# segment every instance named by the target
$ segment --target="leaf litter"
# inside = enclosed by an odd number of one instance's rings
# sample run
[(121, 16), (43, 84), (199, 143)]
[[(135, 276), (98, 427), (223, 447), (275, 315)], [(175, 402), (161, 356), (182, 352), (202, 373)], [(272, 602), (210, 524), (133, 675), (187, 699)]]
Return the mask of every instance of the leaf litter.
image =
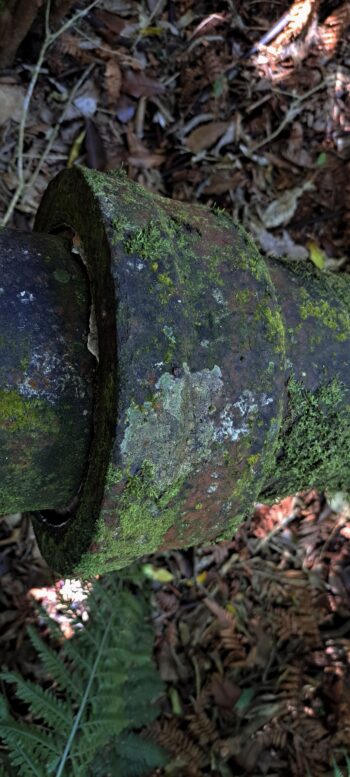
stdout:
[[(102, 0), (76, 26), (65, 31), (48, 51), (28, 111), (23, 159), (26, 184), (13, 213), (12, 226), (26, 229), (31, 225), (40, 197), (49, 180), (70, 161), (106, 170), (123, 165), (131, 179), (166, 196), (223, 208), (253, 233), (263, 254), (312, 262), (322, 269), (347, 271), (350, 222), (350, 113), (349, 4), (337, 0), (245, 3), (222, 0), (215, 6), (205, 0), (129, 2), (125, 0)], [(274, 777), (332, 775), (333, 759), (350, 748), (349, 669), (350, 562), (349, 555), (350, 521), (347, 500), (328, 503), (323, 495), (312, 492), (274, 506), (258, 505), (254, 514), (230, 542), (144, 558), (145, 576), (152, 588), (155, 649), (159, 670), (167, 685), (160, 719), (144, 734), (169, 748), (171, 765), (155, 774), (186, 777), (247, 775)], [(59, 593), (67, 582), (54, 580), (37, 551), (28, 517), (19, 524), (3, 519), (0, 524), (0, 561), (3, 585), (0, 600), (0, 635), (4, 663), (34, 677), (37, 672), (25, 632), (26, 623), (35, 617), (27, 591), (34, 588), (36, 598), (51, 602), (51, 612), (60, 622)], [(3, 212), (17, 186), (16, 157), (20, 107), (38, 51), (34, 28), (12, 67), (0, 79), (1, 186), (0, 208)]]

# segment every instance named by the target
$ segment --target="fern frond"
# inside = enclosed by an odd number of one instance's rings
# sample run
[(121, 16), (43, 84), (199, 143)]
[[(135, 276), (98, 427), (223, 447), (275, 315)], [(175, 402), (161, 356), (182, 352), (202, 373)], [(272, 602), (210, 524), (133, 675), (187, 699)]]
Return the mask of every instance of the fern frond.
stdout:
[(32, 682), (24, 680), (19, 674), (12, 672), (1, 672), (0, 677), (9, 683), (16, 683), (17, 687), (17, 696), (23, 701), (28, 704), (30, 710), (33, 715), (42, 719), (44, 723), (54, 728), (59, 726), (61, 730), (68, 729), (73, 720), (73, 716), (69, 704), (64, 702), (51, 692)]
[(333, 777), (350, 777), (350, 759), (347, 753), (343, 751), (342, 750), (341, 754), (345, 760), (347, 769), (347, 773), (345, 776), (344, 774), (338, 765), (333, 755), (332, 757), (333, 775)]
[(146, 777), (154, 768), (165, 766), (169, 760), (169, 755), (164, 749), (152, 742), (144, 740), (137, 734), (130, 733), (122, 735), (111, 742), (109, 746), (105, 751), (102, 758), (100, 753), (93, 765), (93, 777), (105, 777), (107, 770), (114, 775), (119, 775), (122, 777)]
[[(66, 660), (70, 662), (72, 666), (80, 667), (82, 671), (88, 674), (91, 668), (91, 657), (85, 658), (84, 654), (79, 650), (76, 637), (66, 640), (62, 651)], [(98, 648), (98, 641), (94, 640), (92, 642), (92, 655), (94, 655), (94, 651)]]
[[(95, 583), (88, 600), (89, 618), (70, 640), (63, 642), (56, 623), (52, 624), (50, 617), (42, 616), (49, 630), (60, 646), (59, 652), (44, 642), (33, 627), (28, 628), (31, 641), (41, 659), (43, 667), (57, 688), (57, 695), (53, 688), (47, 691), (13, 672), (4, 672), (3, 677), (7, 682), (16, 684), (18, 697), (27, 704), (31, 715), (39, 722), (32, 726), (16, 723), (9, 715), (5, 701), (0, 695), (0, 736), (8, 747), (10, 765), (16, 766), (18, 777), (87, 777), (89, 767), (98, 752), (108, 751), (108, 743), (124, 734), (132, 726), (141, 727), (154, 719), (159, 711), (153, 701), (164, 689), (151, 657), (153, 648), (153, 632), (146, 620), (146, 603), (140, 592), (138, 600), (130, 591), (123, 591), (121, 581), (110, 575), (103, 585)], [(130, 758), (125, 754), (118, 755), (120, 764), (137, 777), (143, 774), (145, 755), (140, 763), (135, 750), (136, 765), (132, 763), (133, 749), (130, 745)], [(157, 746), (142, 743), (143, 748)], [(106, 767), (105, 774), (111, 770)]]
[(96, 656), (92, 670), (90, 675), (73, 724), (58, 768), (56, 777), (61, 777), (68, 756), (72, 746), (72, 743), (77, 732), (81, 718), (83, 714), (88, 701), (91, 688), (95, 678), (104, 648), (112, 623), (112, 614), (108, 621)]
[(70, 698), (74, 701), (79, 697), (79, 678), (73, 678), (68, 669), (58, 654), (42, 640), (35, 629), (30, 625), (27, 630), (32, 644), (37, 652), (48, 675), (58, 683), (62, 691), (65, 691)]
[(8, 705), (6, 700), (4, 696), (0, 694), (0, 720), (8, 717), (9, 712), (8, 711)]
[(333, 760), (333, 776), (336, 777), (344, 777), (343, 773), (338, 766), (336, 762), (333, 757), (332, 762)]
[(1, 723), (0, 729), (2, 738), (9, 748), (9, 758), (11, 765), (15, 766), (18, 770), (17, 774), (21, 777), (47, 777), (47, 773), (44, 769), (45, 763), (49, 758), (56, 757), (60, 753), (59, 744), (53, 735), (45, 733), (37, 727), (22, 724), (9, 720)]

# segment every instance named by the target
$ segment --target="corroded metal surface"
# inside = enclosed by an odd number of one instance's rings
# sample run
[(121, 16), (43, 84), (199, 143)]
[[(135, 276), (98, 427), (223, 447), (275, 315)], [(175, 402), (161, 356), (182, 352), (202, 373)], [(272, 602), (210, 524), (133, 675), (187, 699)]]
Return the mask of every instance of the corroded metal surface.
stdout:
[[(150, 194), (121, 175), (102, 175), (81, 170), (60, 176), (49, 188), (38, 215), (37, 228), (48, 232), (69, 224), (82, 241), (91, 279), (109, 266), (114, 286), (113, 314), (116, 325), (116, 339), (109, 363), (100, 369), (100, 391), (115, 372), (118, 386), (111, 418), (114, 426), (109, 443), (111, 447), (100, 515), (87, 550), (87, 565), (107, 569), (128, 563), (132, 559), (160, 547), (176, 547), (210, 540), (225, 531), (232, 531), (258, 495), (265, 478), (265, 469), (276, 443), (282, 417), (284, 368), (284, 329), (273, 284), (256, 249), (228, 217), (200, 207), (184, 205)], [(82, 523), (89, 525), (89, 506), (83, 495), (83, 509), (62, 537), (52, 537), (52, 552), (58, 560), (60, 542), (65, 559), (67, 546), (74, 555), (76, 547), (75, 533)], [(104, 298), (112, 283), (108, 272), (97, 293)], [(104, 237), (98, 246), (94, 245), (96, 224)], [(45, 536), (45, 549), (51, 554), (49, 536)], [(105, 340), (100, 334), (100, 354), (105, 348)], [(79, 570), (92, 570), (80, 563)], [(95, 477), (91, 456), (91, 478)], [(102, 302), (96, 297), (96, 311)]]
[(89, 294), (86, 276), (63, 242), (50, 236), (32, 235), (21, 235), (16, 232), (5, 231), (0, 233), (0, 447), (0, 514), (31, 509), (41, 511), (52, 507), (65, 512), (78, 494), (84, 475), (91, 434), (93, 358), (87, 349)]
[[(341, 435), (344, 460), (350, 451), (348, 396), (350, 381), (348, 357), (350, 294), (346, 278), (337, 284), (316, 272), (300, 273), (287, 263), (264, 262), (245, 233), (222, 213), (171, 201), (143, 190), (120, 173), (102, 174), (78, 168), (61, 174), (48, 188), (36, 220), (36, 230), (55, 233), (69, 229), (85, 261), (97, 323), (99, 350), (92, 437), (87, 472), (76, 514), (60, 528), (53, 514), (45, 526), (38, 524), (36, 530), (43, 553), (54, 568), (87, 576), (119, 568), (145, 553), (203, 542), (231, 535), (260, 496), (277, 496), (296, 484), (298, 489), (311, 484), (344, 487), (348, 472), (334, 460), (334, 438)], [(324, 431), (321, 446), (316, 439), (320, 423)], [(308, 461), (303, 452), (308, 444), (313, 452)]]

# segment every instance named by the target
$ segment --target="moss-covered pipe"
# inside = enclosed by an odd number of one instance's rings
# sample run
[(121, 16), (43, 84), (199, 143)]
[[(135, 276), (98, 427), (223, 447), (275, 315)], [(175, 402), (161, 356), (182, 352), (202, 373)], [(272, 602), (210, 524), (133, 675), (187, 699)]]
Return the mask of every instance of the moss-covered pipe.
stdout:
[(226, 215), (197, 206), (175, 202), (146, 191), (118, 172), (103, 174), (79, 168), (61, 174), (48, 186), (34, 226), (38, 232), (69, 235), (87, 271), (98, 336), (98, 351), (92, 436), (86, 472), (76, 512), (64, 525), (52, 502), (51, 513), (37, 514), (36, 533), (44, 556), (56, 570), (88, 576), (121, 567), (146, 553), (204, 542), (232, 534), (256, 500), (268, 499), (313, 485), (346, 489), (348, 480), (347, 460), (350, 452), (349, 393), (350, 286), (347, 278), (329, 276), (295, 263), (264, 261), (245, 232)]
[(88, 350), (89, 311), (90, 307), (88, 282), (86, 272), (63, 241), (48, 235), (21, 235), (17, 232), (2, 231), (0, 238), (0, 514), (28, 510), (44, 512), (54, 506), (57, 519), (66, 520), (76, 503), (85, 472), (90, 444), (93, 395), (93, 375), (95, 360)]

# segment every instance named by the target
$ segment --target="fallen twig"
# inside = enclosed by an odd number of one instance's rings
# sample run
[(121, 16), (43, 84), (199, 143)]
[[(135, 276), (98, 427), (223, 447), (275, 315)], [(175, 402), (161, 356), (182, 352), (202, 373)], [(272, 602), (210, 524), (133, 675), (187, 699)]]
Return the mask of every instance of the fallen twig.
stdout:
[[(54, 32), (50, 32), (50, 20), (51, 0), (47, 0), (45, 11), (45, 36), (27, 90), (24, 100), (18, 134), (17, 157), (17, 171), (18, 183), (1, 223), (1, 227), (5, 227), (11, 219), (13, 212), (22, 195), (24, 188), (29, 185), (33, 181), (26, 182), (25, 177), (23, 152), (24, 146), (25, 131), (27, 123), (29, 110), (35, 87), (47, 52), (49, 48), (57, 39), (61, 35), (83, 17), (97, 4), (99, 0), (94, 0), (84, 9), (78, 12), (71, 18), (64, 23), (59, 29)], [(36, 170), (34, 175), (36, 180)]]

